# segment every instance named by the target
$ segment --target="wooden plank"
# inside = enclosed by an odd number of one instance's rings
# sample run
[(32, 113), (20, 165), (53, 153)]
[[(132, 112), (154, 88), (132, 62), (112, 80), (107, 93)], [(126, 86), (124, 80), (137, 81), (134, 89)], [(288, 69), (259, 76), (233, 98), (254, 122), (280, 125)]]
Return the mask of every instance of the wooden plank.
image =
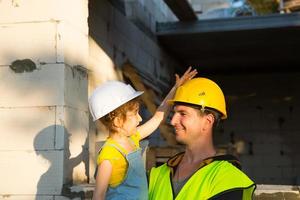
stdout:
[[(141, 97), (149, 112), (153, 115), (155, 112), (157, 108), (157, 106), (155, 105), (153, 96), (154, 92), (152, 91), (151, 93), (151, 89), (147, 89), (144, 85), (142, 81), (134, 68), (131, 63), (127, 62), (123, 65), (123, 74), (131, 81), (133, 85), (136, 89), (141, 91), (145, 91), (145, 92)], [(162, 123), (159, 127), (160, 132), (163, 138), (166, 139), (167, 144), (172, 146), (177, 144), (177, 142), (172, 131), (173, 131), (169, 126), (164, 123)]]
[(184, 150), (183, 146), (179, 146), (175, 147), (155, 147), (155, 150), (156, 154), (155, 152), (156, 157), (162, 157), (169, 158), (179, 153), (184, 151)]
[(152, 167), (156, 167), (159, 164), (167, 162), (169, 158), (170, 158), (179, 153), (184, 151), (184, 146), (182, 145), (176, 145), (178, 146), (168, 147), (150, 147), (147, 152), (146, 170), (149, 171)]
[(192, 7), (188, 1), (186, 0), (164, 0), (164, 1), (176, 16), (180, 21), (195, 21), (197, 20), (197, 16), (194, 11)]
[(156, 156), (155, 152), (156, 153), (154, 148), (148, 148), (148, 150), (146, 156), (146, 171), (150, 171), (152, 167), (155, 167), (156, 165)]
[(285, 0), (284, 3), (284, 7), (283, 9), (289, 12), (294, 11), (299, 11), (300, 9), (300, 0)]

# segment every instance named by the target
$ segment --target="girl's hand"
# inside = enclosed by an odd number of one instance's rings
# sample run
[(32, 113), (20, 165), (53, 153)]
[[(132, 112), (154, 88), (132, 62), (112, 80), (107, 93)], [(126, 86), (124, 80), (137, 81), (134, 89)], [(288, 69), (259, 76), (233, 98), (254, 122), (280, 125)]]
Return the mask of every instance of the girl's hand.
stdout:
[(183, 77), (179, 77), (179, 76), (180, 75), (176, 74), (175, 73), (176, 81), (175, 87), (178, 87), (182, 85), (189, 80), (190, 80), (198, 73), (196, 69), (192, 70), (192, 69), (191, 65), (185, 72), (182, 76)]
[(146, 137), (155, 131), (155, 130), (166, 117), (168, 115), (170, 107), (172, 106), (166, 102), (171, 99), (172, 99), (176, 91), (176, 89), (187, 81), (191, 79), (197, 74), (197, 70), (196, 69), (192, 70), (192, 67), (189, 67), (184, 74), (180, 77), (176, 74), (175, 73), (176, 79), (176, 83), (174, 86), (167, 95), (163, 101), (154, 114), (153, 117), (142, 125), (137, 128), (139, 133), (140, 133), (141, 139), (145, 138)]

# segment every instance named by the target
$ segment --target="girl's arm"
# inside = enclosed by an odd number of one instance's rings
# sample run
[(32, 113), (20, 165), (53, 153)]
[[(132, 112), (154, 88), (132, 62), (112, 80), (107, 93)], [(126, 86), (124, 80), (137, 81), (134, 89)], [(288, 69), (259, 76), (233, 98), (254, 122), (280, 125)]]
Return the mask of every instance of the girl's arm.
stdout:
[(103, 160), (99, 166), (98, 164), (98, 169), (96, 177), (96, 184), (93, 196), (93, 200), (105, 200), (105, 196), (109, 183), (112, 171), (112, 166), (109, 160)]
[(181, 78), (176, 74), (175, 73), (176, 78), (176, 82), (175, 84), (156, 111), (152, 118), (150, 119), (142, 125), (137, 128), (137, 129), (140, 134), (142, 139), (148, 136), (156, 130), (160, 124), (166, 117), (168, 114), (170, 109), (170, 105), (166, 102), (172, 99), (176, 91), (176, 89), (188, 80), (192, 79), (197, 73), (197, 69), (192, 70), (192, 69), (193, 68), (189, 67)]

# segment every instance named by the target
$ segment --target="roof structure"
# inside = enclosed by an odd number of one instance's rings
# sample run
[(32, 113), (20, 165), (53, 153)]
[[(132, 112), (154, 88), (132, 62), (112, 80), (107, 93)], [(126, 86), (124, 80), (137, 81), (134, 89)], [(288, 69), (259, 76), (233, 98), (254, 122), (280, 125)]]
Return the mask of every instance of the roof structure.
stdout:
[[(249, 16), (226, 18), (203, 20), (194, 20), (194, 19), (175, 22), (158, 23), (156, 35), (161, 45), (185, 67), (189, 65), (201, 67), (201, 72), (205, 71), (213, 73), (219, 73), (250, 72), (257, 71), (261, 72), (265, 71), (290, 70), (300, 70), (300, 13), (291, 13), (287, 14), (277, 14), (262, 16)], [(177, 9), (177, 15), (180, 15)]]

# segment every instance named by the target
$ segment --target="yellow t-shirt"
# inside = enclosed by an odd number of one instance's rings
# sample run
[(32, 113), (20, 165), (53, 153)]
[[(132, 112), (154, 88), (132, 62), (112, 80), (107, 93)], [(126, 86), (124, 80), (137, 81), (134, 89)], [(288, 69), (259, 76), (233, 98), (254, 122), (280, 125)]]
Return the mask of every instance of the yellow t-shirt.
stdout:
[[(98, 155), (97, 160), (97, 165), (102, 164), (100, 163), (104, 160), (108, 160), (111, 162), (112, 166), (112, 174), (110, 179), (109, 184), (111, 187), (115, 187), (119, 185), (124, 179), (127, 171), (128, 165), (128, 164), (125, 157), (115, 148), (112, 146), (108, 145), (103, 147)], [(123, 153), (123, 154), (127, 155), (129, 153), (123, 147), (113, 140), (109, 138), (105, 142), (104, 146), (106, 144), (112, 144), (118, 147)], [(140, 135), (137, 131), (137, 133), (131, 136), (130, 137), (134, 143), (136, 147), (136, 149), (139, 148)]]

